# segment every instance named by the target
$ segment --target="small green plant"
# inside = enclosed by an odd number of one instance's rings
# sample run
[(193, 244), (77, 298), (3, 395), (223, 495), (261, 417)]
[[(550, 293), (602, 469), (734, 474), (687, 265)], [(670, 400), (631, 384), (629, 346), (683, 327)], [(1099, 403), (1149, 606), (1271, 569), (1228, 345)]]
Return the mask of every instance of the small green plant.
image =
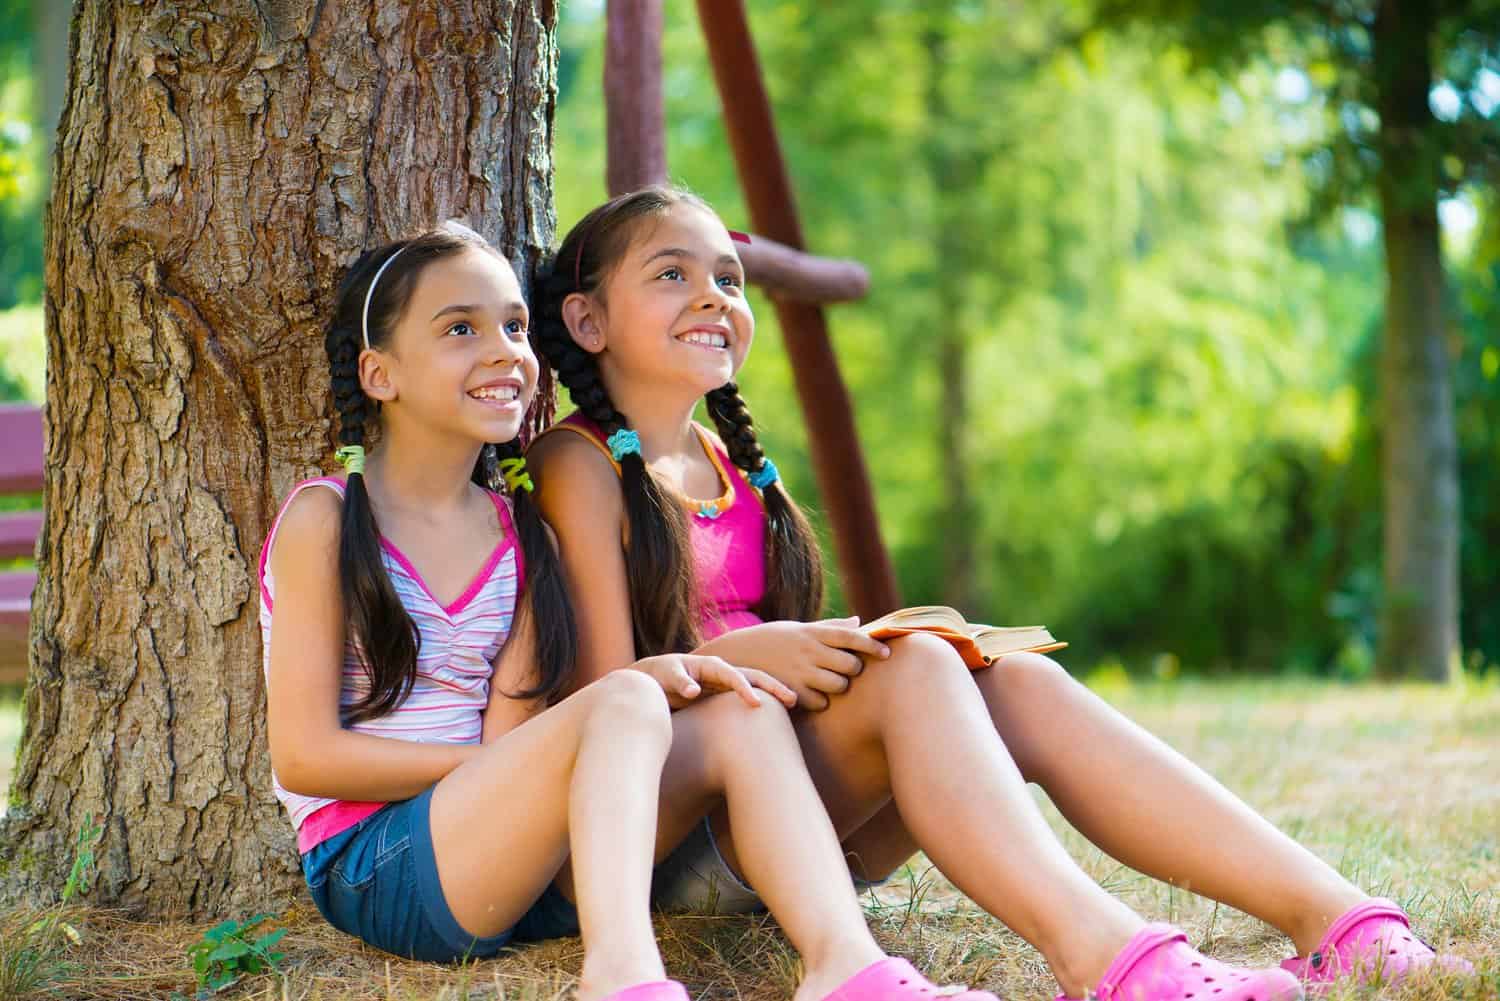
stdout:
[(237, 981), (244, 976), (276, 971), (285, 954), (273, 949), (287, 929), (277, 929), (260, 934), (255, 933), (265, 922), (275, 920), (272, 914), (259, 914), (242, 921), (226, 920), (205, 933), (202, 939), (189, 947), (188, 952), (200, 989), (219, 990)]
[(102, 828), (94, 824), (92, 815), (86, 815), (78, 837), (73, 861), (57, 904), (47, 908), (40, 917), (30, 920), (11, 915), (7, 921), (0, 921), (0, 1001), (26, 996), (64, 975), (70, 968), (64, 957), (68, 946), (80, 944), (83, 936), (68, 918), (75, 897), (88, 891), (95, 864), (95, 849), (102, 834)]

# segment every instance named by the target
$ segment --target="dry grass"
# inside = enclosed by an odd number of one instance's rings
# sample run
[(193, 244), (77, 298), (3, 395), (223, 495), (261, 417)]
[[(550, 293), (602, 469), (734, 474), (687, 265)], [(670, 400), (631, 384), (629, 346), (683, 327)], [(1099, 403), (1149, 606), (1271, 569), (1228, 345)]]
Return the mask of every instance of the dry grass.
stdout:
[[(1414, 915), (1423, 935), (1477, 961), (1483, 975), (1466, 984), (1425, 981), (1384, 995), (1421, 1001), (1500, 997), (1500, 689), (1492, 686), (1456, 691), (1335, 687), (1284, 682), (1113, 689), (1104, 694), (1219, 776), (1250, 802), (1367, 888), (1399, 899)], [(582, 960), (578, 940), (559, 941), (458, 970), (395, 960), (333, 932), (305, 902), (286, 913), (284, 978), (266, 976), (231, 988), (218, 997), (392, 1001), (503, 997), (526, 1001), (549, 1001), (567, 992)], [(1049, 998), (1054, 988), (1036, 953), (972, 906), (919, 857), (897, 881), (866, 902), (871, 925), (888, 950), (907, 956), (939, 982), (972, 982), (1012, 998)], [(71, 948), (66, 969), (48, 996), (87, 999), (192, 997), (194, 984), (183, 954), (207, 926), (144, 924), (96, 911), (82, 919), (83, 945)], [(798, 960), (766, 918), (662, 919), (657, 928), (669, 968), (699, 998), (756, 1001), (788, 998), (796, 980)], [(1285, 940), (1257, 921), (1127, 871), (1091, 848), (1047, 807), (1050, 816), (1086, 869), (1143, 914), (1180, 923), (1195, 943), (1225, 959), (1268, 963), (1289, 954)], [(1348, 989), (1335, 998), (1374, 997), (1378, 992)]]

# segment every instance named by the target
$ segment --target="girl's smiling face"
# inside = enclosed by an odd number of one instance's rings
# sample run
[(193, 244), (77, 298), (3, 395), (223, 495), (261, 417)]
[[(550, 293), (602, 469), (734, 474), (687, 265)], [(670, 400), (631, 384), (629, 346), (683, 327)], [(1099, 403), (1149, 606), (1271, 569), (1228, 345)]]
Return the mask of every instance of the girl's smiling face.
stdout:
[(528, 341), (528, 312), (511, 265), (496, 255), (476, 246), (425, 265), (388, 342), (361, 357), (361, 373), (367, 394), (383, 403), (385, 422), (406, 420), (479, 443), (507, 442), (517, 436), (537, 385), (539, 365)]
[(747, 356), (754, 334), (754, 317), (745, 296), (743, 267), (726, 228), (713, 213), (689, 202), (679, 202), (657, 217), (642, 221), (619, 261), (609, 270), (598, 296), (573, 295), (564, 305), (564, 316), (576, 342), (597, 356), (606, 386), (620, 386), (622, 381), (659, 387), (678, 387), (694, 398), (730, 382)]

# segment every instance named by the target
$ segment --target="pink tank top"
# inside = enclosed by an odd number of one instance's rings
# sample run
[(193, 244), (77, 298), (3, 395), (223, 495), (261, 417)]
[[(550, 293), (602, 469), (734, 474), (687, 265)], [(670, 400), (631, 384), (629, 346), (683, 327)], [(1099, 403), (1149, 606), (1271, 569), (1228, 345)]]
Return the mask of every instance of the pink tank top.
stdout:
[[(523, 580), (523, 561), (506, 498), (491, 493), (504, 535), (478, 574), (458, 599), (445, 607), (437, 602), (414, 566), (389, 540), (381, 538), (382, 561), (398, 597), (418, 629), (420, 640), (416, 682), (401, 706), (381, 717), (350, 725), (349, 729), (384, 737), (424, 742), (466, 744), (480, 742), (494, 659), (508, 637)], [(380, 809), (386, 803), (345, 801), (300, 795), (286, 790), (273, 775), (273, 789), (291, 818), (302, 854)], [(274, 586), (269, 557), (281, 520), (293, 498), (307, 487), (322, 486), (344, 495), (343, 481), (319, 477), (298, 484), (289, 492), (263, 545), (259, 562), (260, 620), (263, 643), (263, 667), (269, 685)], [(369, 680), (353, 638), (346, 641), (339, 705), (349, 706), (369, 691)]]
[[(700, 627), (704, 640), (763, 621), (752, 609), (763, 600), (766, 586), (766, 518), (762, 498), (706, 430), (693, 424), (706, 454), (717, 470), (724, 493), (712, 502), (683, 498), (687, 510), (695, 576), (699, 586), (702, 611)], [(576, 411), (546, 433), (564, 430), (580, 435), (600, 449), (619, 473), (620, 467), (611, 456), (599, 427)]]

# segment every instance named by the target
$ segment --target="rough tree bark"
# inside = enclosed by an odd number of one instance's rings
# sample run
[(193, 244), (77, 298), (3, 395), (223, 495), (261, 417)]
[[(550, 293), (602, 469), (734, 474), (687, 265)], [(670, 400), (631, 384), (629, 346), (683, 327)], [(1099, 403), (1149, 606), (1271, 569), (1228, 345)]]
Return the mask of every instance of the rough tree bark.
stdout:
[(82, 0), (72, 23), (69, 93), (59, 129), (46, 243), (48, 488), (31, 633), (31, 667), (18, 769), (0, 836), (0, 889), (9, 900), (45, 900), (61, 886), (75, 834), (90, 813), (105, 828), (95, 900), (159, 916), (199, 916), (265, 906), (297, 886), (289, 826), (270, 792), (254, 564), (278, 495), (328, 462), (331, 441), (320, 324), (338, 272), (368, 245), (450, 216), (465, 218), (525, 267), (552, 238), (550, 142), (556, 65), (553, 0), (151, 0), (129, 4)]
[(1459, 552), (1460, 494), (1451, 365), (1444, 320), (1444, 277), (1437, 212), (1439, 161), (1428, 95), (1432, 82), (1432, 54), (1437, 14), (1430, 4), (1382, 0), (1375, 21), (1375, 81), (1381, 122), (1379, 194), (1383, 221), (1387, 287), (1380, 376), (1384, 511), (1384, 598), (1381, 608), (1378, 666), (1381, 675), (1450, 680), (1459, 665)]

